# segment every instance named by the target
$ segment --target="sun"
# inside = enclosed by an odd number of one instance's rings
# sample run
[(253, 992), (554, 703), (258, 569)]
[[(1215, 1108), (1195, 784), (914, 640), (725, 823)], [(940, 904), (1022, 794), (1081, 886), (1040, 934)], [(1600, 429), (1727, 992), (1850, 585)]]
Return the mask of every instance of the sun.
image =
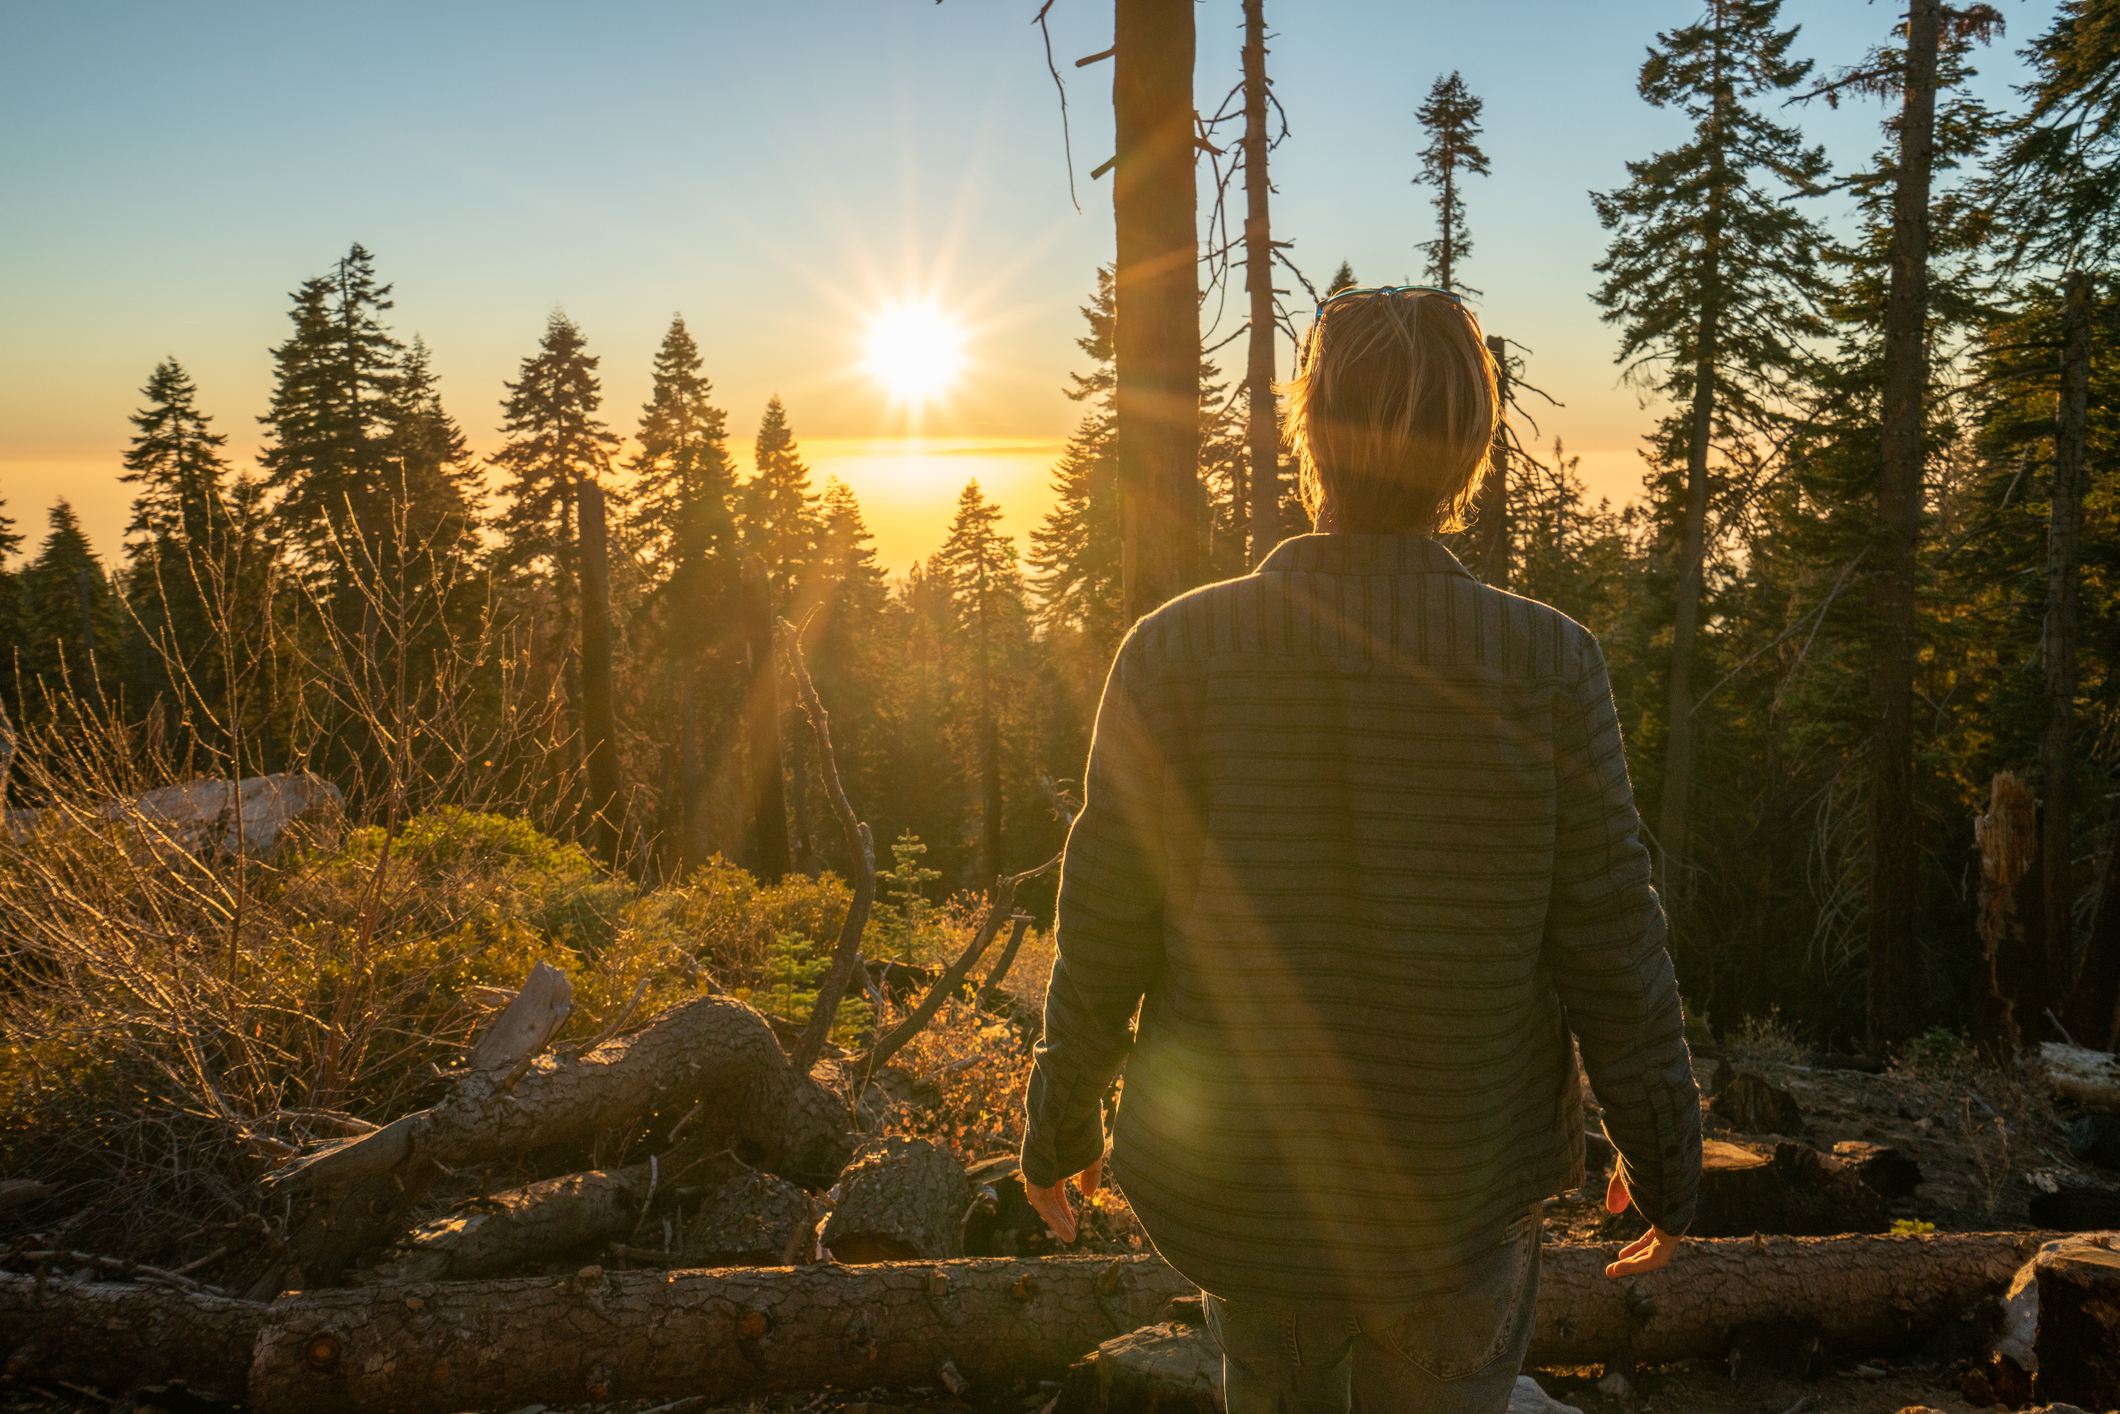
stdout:
[(953, 386), (964, 366), (964, 335), (961, 327), (930, 304), (905, 303), (888, 307), (871, 319), (866, 340), (865, 368), (897, 401), (917, 405), (937, 399)]

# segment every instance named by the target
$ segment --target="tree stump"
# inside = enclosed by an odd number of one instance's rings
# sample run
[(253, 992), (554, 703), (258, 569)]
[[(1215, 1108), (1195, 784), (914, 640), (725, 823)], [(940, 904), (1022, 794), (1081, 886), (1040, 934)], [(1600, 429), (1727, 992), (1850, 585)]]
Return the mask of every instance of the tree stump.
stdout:
[(824, 1232), (823, 1243), (839, 1262), (862, 1263), (960, 1256), (969, 1191), (963, 1168), (932, 1141), (889, 1136), (862, 1142), (840, 1179), (840, 1199)]
[(1884, 1232), (1890, 1229), (1889, 1207), (1883, 1195), (1863, 1182), (1857, 1168), (1793, 1140), (1777, 1144), (1771, 1154), (1721, 1141), (1704, 1141), (1700, 1207), (1689, 1235), (1701, 1237), (1736, 1237), (1759, 1233), (1805, 1236)]
[(1065, 1372), (1054, 1414), (1218, 1414), (1223, 1356), (1210, 1333), (1180, 1324), (1153, 1325), (1107, 1341)]
[(1861, 1182), (1888, 1200), (1909, 1196), (1924, 1181), (1919, 1165), (1913, 1157), (1893, 1147), (1852, 1140), (1835, 1143), (1833, 1156), (1850, 1169)]
[(1798, 1136), (1805, 1132), (1800, 1108), (1792, 1095), (1751, 1071), (1739, 1071), (1719, 1091), (1710, 1103), (1710, 1111), (1742, 1133)]
[(2120, 1408), (2120, 1254), (2112, 1251), (2110, 1235), (2097, 1238), (2063, 1241), (2042, 1251), (2033, 1265), (2038, 1297), (2036, 1398), (2050, 1401), (2069, 1401), (2096, 1410)]
[(729, 1179), (706, 1198), (694, 1219), (685, 1228), (683, 1252), (687, 1267), (783, 1266), (809, 1246), (803, 1235), (817, 1214), (809, 1195), (797, 1186), (767, 1174), (751, 1173)]

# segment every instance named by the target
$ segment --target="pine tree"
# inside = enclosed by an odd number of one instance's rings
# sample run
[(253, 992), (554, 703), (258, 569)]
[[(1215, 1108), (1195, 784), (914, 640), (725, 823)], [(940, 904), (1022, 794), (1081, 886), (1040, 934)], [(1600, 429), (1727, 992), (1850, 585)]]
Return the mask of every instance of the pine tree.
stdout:
[(2120, 12), (2110, 0), (2062, 0), (2051, 26), (2026, 49), (2033, 68), (2029, 109), (2011, 124), (1984, 196), (1986, 206), (2008, 225), (2017, 252), (2053, 266), (2103, 269), (2120, 247), (2120, 75)]
[(1417, 245), (1427, 255), (1426, 278), (1440, 289), (1478, 294), (1461, 281), (1461, 266), (1473, 248), (1466, 220), (1462, 183), (1468, 175), (1490, 175), (1489, 160), (1476, 141), (1482, 130), (1479, 119), (1485, 102), (1471, 93), (1456, 70), (1445, 77), (1438, 77), (1417, 115), (1430, 140), (1421, 152), (1422, 172), (1413, 182), (1434, 187), (1433, 205), (1437, 220), (1437, 237)]
[(776, 612), (792, 604), (799, 584), (818, 554), (821, 528), (809, 470), (801, 458), (780, 397), (770, 397), (754, 445), (754, 476), (742, 486), (742, 537), (746, 549), (764, 559)]
[(0, 497), (0, 691), (10, 703), (19, 703), (20, 695), (17, 689), (16, 664), (20, 650), (21, 606), (20, 574), (9, 568), (9, 563), (19, 551), (22, 541), (15, 519), (5, 513), (5, 499)]
[(142, 393), (148, 404), (131, 416), (137, 430), (123, 459), (122, 481), (138, 485), (127, 531), (127, 601), (149, 648), (137, 670), (144, 701), (161, 697), (182, 711), (189, 690), (210, 694), (218, 701), (215, 653), (222, 584), (218, 564), (228, 528), (222, 488), (230, 467), (220, 451), (227, 439), (197, 407), (195, 384), (173, 357), (158, 363)]
[(1667, 890), (1683, 885), (1696, 746), (1694, 667), (1700, 626), (1714, 473), (1710, 461), (1719, 447), (1726, 463), (1785, 428), (1812, 361), (1806, 342), (1827, 332), (1817, 307), (1824, 295), (1818, 227), (1770, 190), (1812, 191), (1826, 169), (1822, 150), (1805, 147), (1797, 130), (1772, 122), (1760, 104), (1797, 87), (1810, 65), (1788, 57), (1798, 31), (1776, 29), (1780, 0), (1712, 0), (1700, 21), (1660, 35), (1640, 73), (1639, 91), (1652, 106), (1675, 108), (1693, 122), (1691, 139), (1677, 148), (1629, 164), (1630, 184), (1592, 200), (1614, 240), (1597, 270), (1605, 277), (1594, 298), (1623, 330), (1618, 360), (1631, 376), (1659, 391), (1676, 407), (1655, 434), (1652, 497), (1678, 520), (1672, 565), (1675, 593), (1659, 835)]
[(1345, 289), (1355, 287), (1358, 282), (1350, 262), (1343, 260), (1328, 285), (1327, 298)]
[(995, 675), (1020, 639), (1025, 610), (1017, 550), (1012, 540), (1000, 531), (1001, 507), (986, 500), (975, 479), (963, 489), (943, 547), (930, 563), (931, 572), (946, 580), (958, 626), (968, 641), (972, 692), (976, 713), (983, 848), (980, 864), (984, 876), (1000, 873), (1003, 865), (1003, 800), (999, 730), (1001, 707)]
[(79, 707), (101, 711), (116, 705), (122, 667), (122, 623), (109, 578), (90, 545), (68, 501), (62, 498), (49, 511), (49, 531), (36, 557), (20, 574), (21, 612), (21, 655), (19, 671), (29, 713), (38, 717)]
[(698, 613), (715, 597), (707, 592), (713, 569), (733, 574), (735, 543), (733, 508), (735, 477), (728, 453), (725, 412), (711, 403), (712, 385), (703, 373), (704, 360), (681, 315), (674, 318), (654, 359), (651, 397), (643, 406), (638, 438), (640, 449), (629, 464), (637, 479), (634, 526), (651, 572), (672, 587), (672, 594), (689, 612)]
[(392, 307), (391, 286), (377, 283), (371, 254), (357, 242), (329, 274), (305, 281), (293, 294), (293, 334), (274, 350), (275, 382), (268, 412), (260, 418), (270, 438), (261, 456), (284, 540), (309, 571), (340, 579), (350, 572), (347, 556), (333, 545), (355, 535), (372, 541), (387, 535), (395, 444), (402, 408), (404, 347), (383, 326), (380, 316)]
[(581, 329), (561, 312), (551, 314), (537, 353), (524, 359), (518, 380), (505, 384), (503, 432), (507, 440), (492, 460), (507, 476), (499, 491), (508, 504), (496, 521), (502, 537), (499, 559), (503, 567), (539, 573), (553, 585), (562, 605), (571, 603), (576, 590), (578, 499), (583, 484), (610, 480), (612, 453), (621, 441), (596, 415), (602, 402), (597, 357), (588, 354)]

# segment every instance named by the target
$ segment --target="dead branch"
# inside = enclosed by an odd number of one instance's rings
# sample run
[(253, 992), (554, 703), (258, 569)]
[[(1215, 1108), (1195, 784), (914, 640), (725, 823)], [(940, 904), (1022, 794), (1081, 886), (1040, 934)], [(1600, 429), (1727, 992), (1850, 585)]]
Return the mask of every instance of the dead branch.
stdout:
[(796, 683), (799, 699), (819, 743), (820, 773), (844, 835), (855, 874), (853, 892), (829, 969), (821, 982), (811, 1018), (789, 1057), (795, 1071), (806, 1074), (823, 1052), (848, 983), (860, 961), (860, 942), (876, 896), (873, 843), (869, 827), (857, 818), (843, 788), (830, 735), (828, 717), (808, 672), (800, 645), (800, 633), (784, 619), (780, 621), (788, 665)]

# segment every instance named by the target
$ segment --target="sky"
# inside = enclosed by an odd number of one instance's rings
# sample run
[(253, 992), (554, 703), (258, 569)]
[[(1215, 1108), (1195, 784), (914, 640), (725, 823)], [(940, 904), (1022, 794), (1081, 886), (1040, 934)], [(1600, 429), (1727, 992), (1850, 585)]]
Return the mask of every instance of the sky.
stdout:
[[(482, 453), (498, 447), (499, 401), (555, 309), (573, 317), (602, 361), (606, 419), (622, 434), (635, 428), (655, 348), (677, 312), (699, 340), (743, 470), (761, 408), (780, 394), (811, 468), (852, 485), (894, 573), (938, 546), (959, 489), (974, 476), (1022, 536), (1050, 504), (1049, 468), (1081, 411), (1061, 390), (1084, 367), (1079, 309), (1113, 246), (1109, 181), (1088, 176), (1111, 152), (1110, 65), (1072, 66), (1111, 43), (1109, 0), (1055, 0), (1052, 49), (1066, 80), (1075, 208), (1058, 102), (1029, 0), (644, 0), (319, 4), (0, 0), (0, 498), (34, 547), (53, 499), (69, 497), (101, 554), (119, 553), (130, 491), (117, 480), (140, 387), (163, 356), (183, 362), (240, 467), (253, 464), (292, 290), (360, 241), (395, 288), (394, 329), (431, 345), (445, 403)], [(1612, 365), (1616, 337), (1589, 298), (1604, 240), (1586, 193), (1624, 184), (1626, 162), (1682, 140), (1683, 120), (1641, 102), (1634, 78), (1654, 34), (1694, 19), (1697, 0), (1267, 0), (1274, 82), (1291, 130), (1273, 156), (1275, 235), (1320, 287), (1344, 259), (1366, 284), (1419, 278), (1430, 193), (1411, 184), (1422, 140), (1413, 113), (1437, 75), (1456, 69), (1486, 104), (1484, 146), (1494, 170), (1467, 194), (1474, 249), (1465, 271), (1485, 328), (1528, 349), (1528, 379), (1563, 404), (1539, 413), (1538, 439), (1564, 438), (1594, 493), (1624, 502), (1639, 490), (1639, 443), (1655, 416)], [(863, 334), (881, 310), (926, 301), (965, 330), (964, 373), (945, 398), (915, 408), (893, 398), (863, 367)], [(1899, 9), (1862, 0), (1784, 0), (1801, 52), (1826, 67), (1853, 62), (1888, 33)], [(1195, 103), (1210, 113), (1238, 76), (1239, 0), (1201, 0)], [(1843, 170), (1862, 163), (1881, 141), (1877, 103), (1789, 110)], [(1977, 90), (2004, 106), (2023, 71), (2016, 52), (2050, 21), (2055, 0), (2001, 0), (2009, 34), (1981, 58)]]

